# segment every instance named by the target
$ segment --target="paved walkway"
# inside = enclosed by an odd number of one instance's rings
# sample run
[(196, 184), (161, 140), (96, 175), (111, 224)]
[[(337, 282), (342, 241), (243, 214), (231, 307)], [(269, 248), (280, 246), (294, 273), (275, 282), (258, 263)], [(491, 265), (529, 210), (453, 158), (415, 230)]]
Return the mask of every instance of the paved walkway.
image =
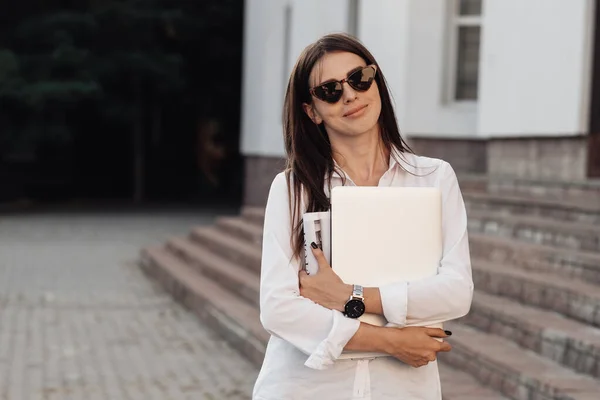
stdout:
[(0, 400), (113, 400), (248, 399), (258, 370), (243, 359), (222, 340), (145, 277), (134, 262), (141, 246), (161, 242), (171, 234), (185, 234), (189, 227), (210, 222), (211, 216), (196, 213), (154, 212), (150, 214), (131, 213), (41, 214), (0, 217)]

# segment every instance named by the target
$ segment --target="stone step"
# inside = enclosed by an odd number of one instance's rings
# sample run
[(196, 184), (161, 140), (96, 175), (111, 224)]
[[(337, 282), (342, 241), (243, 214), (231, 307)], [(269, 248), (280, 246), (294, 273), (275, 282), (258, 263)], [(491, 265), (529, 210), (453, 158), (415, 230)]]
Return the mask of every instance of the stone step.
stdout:
[(438, 360), (438, 365), (442, 391), (442, 400), (508, 400), (507, 398), (489, 388), (482, 386), (475, 378), (451, 365)]
[(448, 340), (453, 347), (452, 351), (440, 355), (441, 360), (474, 376), (480, 383), (493, 389), (514, 400), (529, 400), (533, 399), (556, 400), (588, 400), (597, 399), (600, 392), (600, 381), (573, 371), (535, 353), (524, 349), (504, 338), (479, 331), (473, 328), (457, 322), (447, 322), (444, 326), (454, 333)]
[(581, 373), (600, 378), (600, 329), (595, 328), (562, 316), (557, 313), (523, 305), (505, 298), (487, 294), (476, 291), (470, 312), (465, 317), (461, 318), (460, 322), (477, 328), (478, 330), (501, 336), (516, 343), (522, 347), (533, 351), (562, 365)]
[[(464, 197), (473, 195), (493, 198), (497, 197), (502, 199), (500, 203), (512, 200), (519, 200), (524, 199), (528, 203), (537, 203), (559, 209), (572, 208), (596, 212), (596, 214), (600, 213), (600, 180), (590, 180), (578, 182), (570, 181), (523, 179), (477, 175), (461, 174), (458, 179)], [(262, 223), (261, 207), (246, 207), (241, 211), (244, 216)], [(588, 217), (582, 216), (583, 220), (590, 218), (598, 222), (597, 217)], [(554, 211), (557, 217), (563, 214), (559, 211)], [(256, 215), (254, 211), (260, 211)]]
[(169, 253), (165, 248), (147, 248), (141, 251), (140, 261), (142, 269), (149, 275), (157, 280), (178, 301), (186, 306), (193, 312), (205, 323), (217, 332), (236, 349), (256, 365), (261, 365), (269, 335), (263, 328), (260, 322), (258, 309), (236, 295), (226, 290), (209, 278), (204, 276), (173, 254)]
[[(553, 247), (524, 242), (518, 242), (510, 239), (479, 234), (470, 234), (470, 244), (472, 257), (479, 260), (492, 262), (496, 264), (507, 264), (512, 267), (516, 267), (529, 270), (549, 273), (567, 278), (584, 280), (589, 283), (600, 283), (600, 254), (596, 253), (577, 250), (571, 250), (557, 249)], [(260, 243), (262, 234), (262, 227), (246, 219), (236, 218), (226, 218), (219, 224), (220, 228), (244, 240)]]
[(542, 199), (547, 199), (566, 200), (570, 202), (591, 203), (596, 204), (600, 206), (600, 179), (590, 179), (583, 181), (565, 181), (541, 179), (514, 178), (508, 177), (464, 174), (459, 174), (459, 184), (463, 192), (483, 192), (492, 194), (511, 195), (519, 195)]
[(263, 248), (259, 245), (255, 245), (248, 243), (242, 239), (223, 232), (218, 228), (213, 225), (208, 227), (198, 227), (193, 229), (190, 234), (191, 240), (196, 242), (201, 245), (206, 247), (223, 258), (242, 267), (246, 268), (257, 273), (260, 273), (261, 252)]
[[(542, 308), (553, 310), (571, 318), (593, 325), (600, 326), (600, 293), (599, 286), (578, 280), (566, 279), (556, 274), (550, 273), (551, 268), (527, 270), (507, 261), (483, 259), (473, 257), (473, 275), (476, 289), (492, 294), (513, 298), (523, 303)], [(256, 246), (247, 245), (244, 240), (237, 237), (210, 229), (203, 228), (201, 244), (209, 243), (212, 250), (232, 262), (237, 263), (255, 272), (260, 271), (260, 249)], [(243, 220), (239, 220), (234, 223), (239, 232), (256, 237), (261, 233), (258, 226)]]
[(189, 240), (189, 238), (172, 238), (167, 243), (167, 248), (173, 253), (180, 257), (183, 261), (231, 292), (236, 293), (243, 299), (257, 307), (259, 306), (259, 294), (260, 280), (258, 274), (229, 261), (205, 248)]
[[(562, 249), (546, 245), (517, 241), (507, 238), (475, 233), (470, 233), (470, 247), (472, 257), (499, 263), (503, 262), (510, 265), (526, 269), (544, 271), (574, 279), (579, 279), (593, 283), (600, 283), (600, 253), (588, 252), (580, 250)], [(260, 244), (262, 239), (262, 226), (246, 218), (220, 218), (217, 225), (223, 231), (249, 242)]]
[(596, 205), (600, 207), (600, 180), (572, 181), (567, 181), (532, 179), (515, 179), (499, 177), (487, 177), (487, 192), (493, 194), (519, 194), (538, 198), (566, 200), (572, 203), (576, 202)]
[(264, 218), (265, 208), (263, 207), (243, 206), (241, 212), (242, 218), (250, 222), (254, 223), (258, 225), (262, 228), (264, 222)]
[(467, 191), (472, 192), (484, 192), (484, 193), (488, 191), (488, 177), (485, 175), (481, 175), (463, 174), (459, 173), (457, 176), (461, 190), (463, 192)]
[(517, 194), (484, 193), (464, 191), (463, 195), (468, 212), (499, 212), (511, 215), (518, 215), (535, 216), (550, 219), (584, 223), (585, 224), (600, 224), (600, 205), (587, 202), (571, 202), (542, 198), (538, 198)]
[(524, 216), (514, 216), (493, 212), (470, 212), (468, 216), (468, 228), (470, 232), (499, 236), (518, 240), (570, 249), (577, 249), (596, 252), (600, 252), (600, 226), (588, 225), (571, 222), (550, 220), (538, 217)]
[[(196, 271), (201, 271), (205, 276), (199, 275), (199, 278), (183, 277), (182, 282), (213, 277), (222, 287), (231, 288), (232, 283), (227, 283), (228, 278), (233, 280), (233, 272), (236, 264), (203, 247), (206, 239), (230, 255), (241, 249), (242, 256), (254, 258), (254, 263), (251, 270), (243, 270), (249, 266), (239, 267), (234, 271), (246, 271), (246, 280), (255, 282), (252, 286), (255, 290), (258, 283), (257, 269), (260, 264), (260, 253), (252, 246), (246, 246), (250, 237), (244, 237), (244, 230), (252, 234), (253, 239), (262, 236), (262, 226), (256, 221), (250, 222), (246, 219), (225, 219), (224, 223), (219, 223), (219, 233), (215, 234), (215, 229), (195, 229), (190, 236), (197, 240), (193, 241), (182, 238), (173, 238), (168, 243), (168, 254), (161, 249), (159, 255), (155, 255), (155, 259), (163, 259), (161, 264), (146, 260), (145, 265), (150, 265), (150, 269), (155, 276), (163, 264), (177, 266), (183, 263), (192, 266)], [(264, 353), (257, 355), (256, 337), (265, 348), (268, 338), (268, 334), (255, 326), (260, 324), (258, 312), (249, 310), (248, 305), (256, 305), (238, 290), (234, 292), (227, 290), (227, 294), (237, 293), (247, 313), (254, 318), (238, 319), (232, 324), (222, 316), (214, 317), (215, 312), (208, 316), (210, 321), (225, 338), (231, 341), (235, 348), (257, 364), (261, 364)], [(506, 400), (506, 398), (484, 387), (467, 374), (440, 361), (440, 376), (443, 383), (443, 400), (473, 400), (477, 399)], [(170, 283), (176, 290), (171, 290), (175, 297), (183, 301), (193, 295), (189, 293), (190, 288), (182, 283)], [(207, 272), (206, 268), (215, 269), (218, 261), (229, 272), (225, 278), (216, 271)], [(200, 296), (207, 294), (212, 300), (218, 302), (221, 295), (202, 289)], [(240, 338), (248, 337), (252, 344), (241, 344)], [(168, 284), (173, 280), (163, 278), (162, 281)], [(259, 334), (247, 333), (259, 330)], [(215, 285), (212, 278), (208, 282)], [(232, 259), (239, 259), (234, 254)], [(219, 311), (225, 307), (217, 307)], [(224, 332), (229, 329), (233, 332)]]
[(238, 217), (221, 217), (216, 219), (216, 226), (223, 232), (229, 235), (231, 235), (247, 242), (262, 248), (262, 226), (249, 220)]
[[(472, 256), (492, 261), (503, 262), (528, 269), (544, 270), (550, 272), (555, 272), (560, 275), (584, 280), (589, 282), (600, 283), (600, 253), (591, 251), (559, 248), (553, 246), (513, 240), (507, 237), (486, 235), (471, 230), (469, 234), (471, 252)], [(235, 222), (229, 221), (223, 224), (224, 229), (243, 238), (259, 243), (262, 233), (262, 217), (265, 211), (260, 208), (245, 208), (248, 217), (236, 218)]]
[[(497, 217), (510, 222), (518, 222), (524, 218), (530, 224), (537, 226), (538, 221), (544, 229), (558, 227), (558, 231), (564, 235), (572, 228), (577, 232), (582, 231), (584, 236), (590, 229), (596, 236), (600, 230), (600, 205), (595, 206), (588, 203), (581, 204), (569, 203), (544, 199), (536, 199), (531, 197), (490, 194), (484, 193), (470, 193), (465, 192), (464, 196), (468, 209), (469, 220), (480, 219), (490, 222), (489, 231), (494, 232), (496, 227), (491, 220), (491, 216)], [(264, 209), (260, 207), (243, 207), (242, 212), (242, 219), (262, 227), (264, 219)], [(471, 232), (481, 232), (483, 228), (478, 224), (469, 226)], [(525, 231), (521, 236), (526, 239), (534, 233)], [(596, 251), (600, 250), (600, 246), (592, 246), (589, 250)], [(580, 248), (572, 244), (570, 243), (572, 248)]]
[[(140, 264), (145, 272), (159, 282), (177, 300), (193, 311), (199, 318), (217, 332), (245, 357), (258, 366), (262, 364), (269, 335), (260, 325), (259, 311), (245, 300), (226, 290), (206, 276), (200, 274), (177, 256), (164, 248), (147, 248), (142, 251)], [(453, 366), (440, 362), (439, 367), (443, 390), (443, 400), (506, 400), (506, 398), (483, 386), (468, 374), (458, 370)]]
[(600, 326), (600, 286), (587, 283), (582, 281), (565, 279), (551, 274), (533, 271), (522, 270), (502, 263), (494, 263), (478, 259), (472, 259), (473, 280), (476, 290), (482, 291), (486, 293), (510, 298), (525, 304), (553, 311), (582, 322), (596, 327)]
[(557, 274), (566, 278), (583, 280), (590, 283), (600, 284), (600, 253), (588, 252), (580, 250), (563, 249), (550, 246), (518, 241), (512, 239), (496, 236), (492, 236), (469, 232), (469, 240), (471, 257), (498, 263), (502, 263), (528, 270), (534, 270)]

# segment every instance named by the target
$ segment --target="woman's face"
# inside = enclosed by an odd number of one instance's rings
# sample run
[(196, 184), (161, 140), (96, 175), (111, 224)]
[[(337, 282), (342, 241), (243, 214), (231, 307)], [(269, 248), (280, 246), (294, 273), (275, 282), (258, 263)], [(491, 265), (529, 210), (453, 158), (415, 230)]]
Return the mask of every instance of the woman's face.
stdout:
[[(318, 124), (323, 122), (329, 136), (342, 137), (357, 136), (369, 131), (378, 133), (376, 126), (381, 110), (381, 102), (378, 88), (375, 81), (367, 91), (361, 92), (357, 91), (344, 82), (342, 96), (338, 102), (332, 104), (321, 100), (313, 96), (313, 105), (305, 104), (304, 109), (314, 122)], [(315, 66), (311, 72), (309, 79), (309, 87), (313, 87), (330, 80), (341, 80), (347, 77), (349, 72), (353, 72), (359, 67), (363, 67), (367, 65), (361, 57), (353, 53), (347, 52), (326, 53)]]

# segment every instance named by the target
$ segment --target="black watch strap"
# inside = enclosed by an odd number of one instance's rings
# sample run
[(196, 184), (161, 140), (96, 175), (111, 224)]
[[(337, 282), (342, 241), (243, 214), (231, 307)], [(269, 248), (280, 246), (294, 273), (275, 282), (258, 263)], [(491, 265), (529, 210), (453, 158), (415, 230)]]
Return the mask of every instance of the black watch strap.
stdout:
[(353, 292), (346, 303), (345, 308), (344, 315), (350, 318), (358, 318), (363, 315), (365, 309), (363, 289), (362, 285), (353, 285)]

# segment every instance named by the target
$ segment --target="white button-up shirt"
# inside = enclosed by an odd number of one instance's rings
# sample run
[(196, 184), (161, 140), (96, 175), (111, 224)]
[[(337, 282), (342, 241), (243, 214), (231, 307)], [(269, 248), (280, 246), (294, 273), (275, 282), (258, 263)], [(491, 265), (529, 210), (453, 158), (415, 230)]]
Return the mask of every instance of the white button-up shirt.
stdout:
[[(261, 270), (260, 305), (262, 324), (271, 335), (262, 367), (254, 388), (253, 400), (286, 400), (415, 399), (440, 400), (441, 392), (437, 361), (423, 367), (414, 368), (392, 357), (359, 360), (347, 359), (337, 360), (344, 347), (357, 331), (360, 321), (345, 317), (340, 311), (327, 309), (300, 295), (298, 273), (302, 262), (292, 259), (289, 195), (284, 172), (274, 178), (269, 194), (265, 214)], [(429, 325), (458, 318), (466, 314), (471, 306), (473, 287), (467, 229), (467, 215), (455, 172), (449, 164), (442, 160), (395, 152), (401, 165), (390, 155), (389, 169), (380, 179), (378, 186), (439, 187), (442, 194), (443, 253), (437, 276), (409, 283), (399, 282), (379, 287), (384, 316), (388, 321), (400, 326)], [(342, 184), (342, 178), (334, 172), (332, 187)], [(345, 185), (355, 185), (348, 176)], [(398, 262), (402, 263), (402, 255), (398, 254)]]

